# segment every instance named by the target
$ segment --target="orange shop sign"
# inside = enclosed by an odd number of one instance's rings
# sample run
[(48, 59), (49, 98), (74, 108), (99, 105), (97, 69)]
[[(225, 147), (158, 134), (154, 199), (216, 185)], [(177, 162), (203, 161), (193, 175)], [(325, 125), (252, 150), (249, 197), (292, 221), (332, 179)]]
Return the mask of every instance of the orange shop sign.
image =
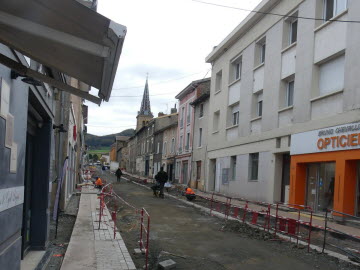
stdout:
[(338, 126), (296, 134), (292, 135), (291, 142), (291, 155), (310, 153), (323, 152), (346, 150), (356, 149), (360, 149), (360, 123), (354, 123)]

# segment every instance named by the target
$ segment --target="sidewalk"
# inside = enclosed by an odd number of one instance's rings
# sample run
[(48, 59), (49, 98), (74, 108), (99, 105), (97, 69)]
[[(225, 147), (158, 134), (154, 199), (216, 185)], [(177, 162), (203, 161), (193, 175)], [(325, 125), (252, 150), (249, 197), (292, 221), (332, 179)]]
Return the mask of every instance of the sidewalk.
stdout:
[(106, 207), (105, 207), (99, 231), (99, 224), (98, 220), (99, 214), (99, 201), (96, 190), (91, 186), (86, 186), (82, 188), (78, 214), (69, 245), (62, 264), (61, 270), (75, 270), (79, 269), (96, 270), (136, 270), (135, 266), (120, 234), (116, 231), (116, 238), (113, 237), (113, 228), (114, 224), (111, 219), (111, 215)]
[[(360, 228), (353, 227), (339, 224), (328, 220), (327, 226), (331, 228), (345, 233), (360, 239)], [(318, 229), (324, 230), (325, 224), (325, 218), (321, 216), (317, 215), (313, 215), (312, 220), (313, 227), (320, 228)], [(284, 217), (293, 219), (297, 219), (298, 213), (296, 210), (290, 211), (284, 211), (279, 208), (278, 214)], [(256, 204), (249, 202), (248, 205), (249, 209), (257, 211), (266, 210), (267, 207)], [(246, 203), (245, 201), (234, 198), (232, 198), (231, 203), (232, 205), (240, 207), (244, 207)], [(211, 199), (212, 195), (213, 194), (209, 193), (203, 192), (199, 190), (195, 190), (195, 193), (201, 197), (205, 197), (206, 198)], [(215, 195), (214, 193), (213, 199), (221, 202), (225, 204), (227, 199), (225, 195)], [(310, 214), (302, 212), (301, 213), (301, 221), (308, 222), (310, 221)], [(148, 178), (135, 175), (126, 172), (126, 174), (132, 177), (137, 178), (143, 180)], [(271, 210), (271, 215), (275, 215), (275, 209), (274, 206)]]

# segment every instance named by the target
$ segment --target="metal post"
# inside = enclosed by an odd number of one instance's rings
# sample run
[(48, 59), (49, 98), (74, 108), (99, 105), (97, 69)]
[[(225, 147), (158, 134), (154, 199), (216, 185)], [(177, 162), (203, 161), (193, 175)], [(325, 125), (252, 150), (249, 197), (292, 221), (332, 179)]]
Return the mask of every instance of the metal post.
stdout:
[(100, 203), (99, 212), (99, 223), (98, 230), (100, 230), (101, 221), (102, 213), (102, 204), (103, 194), (100, 194), (100, 198), (99, 199)]
[(277, 202), (276, 206), (276, 210), (275, 223), (274, 236), (276, 236), (277, 232), (278, 217), (278, 208), (279, 204)]
[(326, 209), (325, 220), (325, 224), (324, 237), (323, 244), (322, 253), (324, 253), (326, 242), (327, 226), (328, 213), (328, 209)]
[(297, 239), (297, 248), (298, 246), (299, 238), (300, 224), (300, 208), (298, 209), (298, 213), (297, 228), (297, 233), (296, 237)]
[(140, 245), (140, 249), (142, 252), (143, 247), (142, 242), (143, 226), (143, 220), (144, 210), (142, 207), (141, 211), (140, 230), (140, 242), (139, 240)]
[(146, 248), (146, 255), (145, 253), (146, 259), (146, 270), (148, 269), (148, 261), (149, 245), (149, 241), (150, 225), (150, 216), (148, 215), (147, 233)]
[(311, 209), (310, 224), (309, 229), (308, 244), (308, 253), (310, 250), (310, 246), (311, 236), (312, 228), (312, 224), (313, 210)]
[(248, 201), (246, 201), (245, 208), (244, 207), (244, 212), (242, 221), (244, 224), (246, 217), (248, 205)]

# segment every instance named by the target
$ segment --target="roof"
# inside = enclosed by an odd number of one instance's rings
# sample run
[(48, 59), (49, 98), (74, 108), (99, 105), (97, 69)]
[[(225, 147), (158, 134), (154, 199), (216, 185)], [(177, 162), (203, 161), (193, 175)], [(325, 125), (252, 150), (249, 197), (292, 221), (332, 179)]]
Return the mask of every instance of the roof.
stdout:
[(280, 0), (263, 0), (256, 6), (254, 10), (259, 12), (251, 12), (232, 32), (217, 46), (214, 49), (205, 59), (208, 64), (214, 61), (219, 57), (225, 52), (238, 40), (244, 35), (246, 34), (248, 30), (252, 28), (252, 26), (256, 24), (262, 17), (266, 15), (266, 12), (272, 9)]
[(210, 93), (208, 92), (202, 94), (192, 102), (190, 104), (191, 106), (195, 106), (201, 103), (206, 100), (210, 97)]
[(181, 99), (186, 95), (194, 91), (198, 86), (202, 84), (210, 81), (212, 79), (210, 78), (206, 78), (198, 80), (192, 82), (178, 94), (174, 97), (177, 99)]
[(130, 139), (130, 136), (116, 136), (115, 140), (118, 141), (126, 141)]
[[(123, 44), (127, 30), (125, 26), (116, 23), (74, 0), (2, 0), (0, 7), (0, 42), (20, 52), (35, 61), (79, 80), (99, 90), (98, 94), (99, 98), (86, 94), (93, 97), (90, 101), (100, 104), (102, 99), (108, 101), (110, 96)], [(81, 90), (68, 86), (64, 83), (55, 79), (49, 80), (49, 77), (23, 66), (23, 69), (15, 67), (17, 72), (47, 83), (62, 90), (69, 92), (73, 89), (72, 94), (84, 96)], [(1, 63), (8, 66), (5, 60), (1, 58)], [(29, 69), (32, 73), (26, 73)]]
[(149, 94), (148, 83), (148, 79), (146, 79), (146, 82), (144, 90), (143, 97), (140, 109), (140, 111), (138, 111), (138, 115), (144, 115), (153, 116), (152, 112), (151, 111), (150, 101)]

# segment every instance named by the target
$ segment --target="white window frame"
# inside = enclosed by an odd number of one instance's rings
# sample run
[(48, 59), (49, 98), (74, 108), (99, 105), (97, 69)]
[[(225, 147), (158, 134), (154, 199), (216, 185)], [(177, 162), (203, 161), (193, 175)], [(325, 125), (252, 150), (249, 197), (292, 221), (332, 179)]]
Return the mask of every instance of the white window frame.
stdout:
[(239, 80), (241, 80), (242, 64), (242, 55), (241, 55), (237, 57), (232, 61), (231, 62), (230, 83)]
[[(286, 88), (285, 103), (286, 107), (288, 107), (293, 106), (294, 102), (294, 94), (295, 84), (295, 80), (290, 80), (292, 81), (287, 82)], [(292, 83), (292, 90), (290, 87)], [(292, 93), (289, 92), (292, 91)], [(290, 101), (291, 98), (291, 103)]]
[(160, 142), (158, 142), (157, 145), (157, 154), (161, 153), (160, 152)]
[(263, 95), (261, 91), (260, 93), (256, 94), (256, 116), (258, 117), (262, 117), (263, 111)]
[(234, 126), (239, 124), (239, 111), (235, 111), (237, 112), (233, 112), (232, 115), (232, 125)]
[(167, 145), (167, 141), (166, 140), (163, 144), (163, 155), (166, 155), (167, 153), (166, 149)]
[(262, 42), (264, 43), (259, 44), (260, 48), (259, 57), (260, 57), (259, 61), (260, 59), (260, 64), (264, 64), (265, 63), (266, 47), (266, 42)]
[[(289, 45), (293, 44), (297, 42), (298, 25), (298, 21), (299, 20), (295, 19), (289, 22)], [(296, 22), (296, 34), (294, 42), (293, 40), (293, 26)]]
[[(323, 15), (324, 21), (328, 21), (330, 20), (339, 14), (344, 11), (348, 8), (348, 0), (329, 0), (333, 2), (333, 8), (332, 17), (328, 18), (327, 17), (327, 16), (328, 0), (323, 0), (323, 7), (324, 5)], [(344, 2), (345, 4), (345, 8), (343, 10), (339, 11), (338, 8), (338, 3), (340, 2)]]

